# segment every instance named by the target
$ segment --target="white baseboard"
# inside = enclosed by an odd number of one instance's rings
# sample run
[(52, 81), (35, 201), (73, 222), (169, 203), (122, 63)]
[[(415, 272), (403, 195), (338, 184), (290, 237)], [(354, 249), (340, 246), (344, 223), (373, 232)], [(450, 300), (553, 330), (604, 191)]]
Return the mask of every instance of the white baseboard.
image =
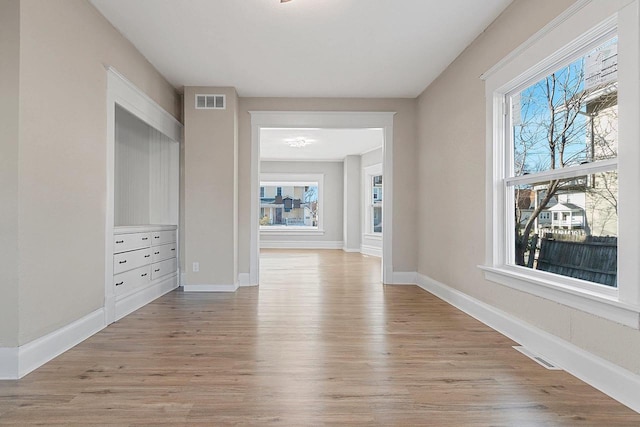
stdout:
[(183, 291), (186, 292), (235, 292), (239, 288), (239, 284), (238, 283), (234, 284), (187, 284), (183, 285)]
[(382, 249), (383, 248), (369, 245), (361, 245), (360, 250), (360, 252), (364, 255), (379, 257), (382, 257)]
[(393, 283), (388, 283), (395, 285), (415, 285), (417, 282), (417, 272), (397, 272), (393, 271)]
[[(103, 329), (106, 325), (104, 308), (101, 308), (83, 317), (46, 335), (19, 347), (0, 348), (0, 380), (21, 378)], [(116, 301), (116, 319), (120, 319), (125, 316), (177, 287), (177, 275), (173, 275), (157, 283), (132, 294), (123, 297)]]
[(360, 253), (360, 248), (351, 248), (344, 247), (341, 249), (345, 252), (352, 253)]
[(117, 298), (115, 312), (116, 310), (115, 317), (116, 321), (119, 320), (129, 314), (178, 287), (178, 275), (174, 274), (157, 283), (153, 284), (134, 293)]
[(0, 348), (0, 379), (18, 379), (23, 377), (96, 333), (105, 327), (105, 320), (104, 309), (101, 308), (65, 326), (26, 344), (15, 348)]
[(255, 283), (251, 283), (250, 274), (248, 273), (239, 273), (238, 276), (238, 286), (241, 287), (256, 286), (259, 284)]
[(640, 412), (640, 376), (636, 374), (584, 350), (570, 343), (520, 320), (506, 313), (450, 287), (421, 274), (416, 274), (418, 286), (466, 313), (513, 340), (544, 357), (569, 373), (637, 412)]
[(269, 249), (343, 249), (343, 241), (274, 241), (260, 240), (260, 248)]

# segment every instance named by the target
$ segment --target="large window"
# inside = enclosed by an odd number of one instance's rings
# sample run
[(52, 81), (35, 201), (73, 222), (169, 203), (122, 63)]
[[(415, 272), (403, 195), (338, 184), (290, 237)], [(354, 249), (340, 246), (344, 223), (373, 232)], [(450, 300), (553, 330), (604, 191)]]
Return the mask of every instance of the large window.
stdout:
[(322, 220), (322, 175), (311, 175), (263, 174), (260, 184), (260, 212), (259, 219), (261, 231), (313, 231), (322, 230), (321, 224)]
[(487, 232), (486, 263), (482, 268), (487, 279), (605, 317), (630, 326), (639, 328), (640, 286), (639, 282), (640, 230), (638, 222), (640, 175), (640, 148), (638, 58), (640, 40), (637, 18), (638, 0), (620, 10), (611, 2), (590, 2), (580, 5), (533, 37), (483, 76), (486, 83), (489, 162), (487, 180)]
[(513, 207), (513, 217), (505, 222), (508, 230), (515, 230), (509, 261), (516, 265), (549, 272), (614, 287), (617, 283), (618, 190), (617, 167), (618, 127), (617, 36), (603, 42), (584, 48), (577, 58), (525, 86), (506, 95), (506, 102), (511, 108), (505, 141), (509, 143), (508, 168), (505, 180), (506, 198)]

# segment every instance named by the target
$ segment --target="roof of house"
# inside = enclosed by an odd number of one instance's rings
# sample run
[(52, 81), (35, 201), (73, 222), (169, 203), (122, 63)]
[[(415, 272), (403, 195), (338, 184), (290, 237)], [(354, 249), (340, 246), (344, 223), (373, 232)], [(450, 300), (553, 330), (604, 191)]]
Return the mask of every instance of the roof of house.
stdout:
[(544, 210), (553, 211), (581, 211), (585, 210), (581, 207), (572, 203), (566, 202), (562, 203), (558, 203)]

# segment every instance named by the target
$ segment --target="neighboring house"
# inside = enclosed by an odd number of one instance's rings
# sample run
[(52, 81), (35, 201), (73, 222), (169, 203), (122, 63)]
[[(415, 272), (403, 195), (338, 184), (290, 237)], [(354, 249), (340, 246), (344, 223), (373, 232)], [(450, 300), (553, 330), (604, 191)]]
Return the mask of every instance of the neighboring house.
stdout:
[(317, 204), (316, 200), (310, 200), (307, 186), (262, 186), (260, 192), (260, 226), (317, 226), (317, 221), (315, 215)]
[[(594, 160), (603, 160), (617, 157), (618, 147), (618, 84), (614, 83), (594, 92), (587, 101), (587, 113), (590, 118), (590, 124), (586, 137)], [(609, 171), (590, 176), (588, 186), (586, 190), (586, 201), (585, 208), (588, 233), (597, 236), (618, 236), (618, 214), (617, 210), (618, 198), (618, 171)]]
[(549, 208), (545, 209), (547, 211), (551, 213), (551, 228), (566, 229), (582, 229), (585, 225), (584, 210), (583, 208), (572, 203), (565, 202), (567, 203), (557, 203)]
[[(554, 229), (584, 229), (586, 226), (585, 218), (586, 194), (584, 190), (574, 189), (560, 193), (553, 197), (546, 208), (542, 210), (536, 219), (534, 229), (536, 234), (540, 234), (542, 230), (551, 228)], [(520, 213), (520, 218), (519, 222), (524, 225), (532, 215), (533, 211), (539, 200), (544, 197), (544, 190), (536, 189), (532, 190), (528, 189), (524, 189), (519, 191), (518, 201), (518, 205)]]

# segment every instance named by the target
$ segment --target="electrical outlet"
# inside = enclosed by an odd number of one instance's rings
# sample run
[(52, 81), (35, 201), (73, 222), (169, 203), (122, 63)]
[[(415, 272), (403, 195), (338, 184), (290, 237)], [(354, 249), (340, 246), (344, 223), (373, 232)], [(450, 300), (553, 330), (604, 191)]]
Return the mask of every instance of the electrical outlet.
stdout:
[(192, 271), (195, 272), (199, 272), (199, 262), (193, 262)]

